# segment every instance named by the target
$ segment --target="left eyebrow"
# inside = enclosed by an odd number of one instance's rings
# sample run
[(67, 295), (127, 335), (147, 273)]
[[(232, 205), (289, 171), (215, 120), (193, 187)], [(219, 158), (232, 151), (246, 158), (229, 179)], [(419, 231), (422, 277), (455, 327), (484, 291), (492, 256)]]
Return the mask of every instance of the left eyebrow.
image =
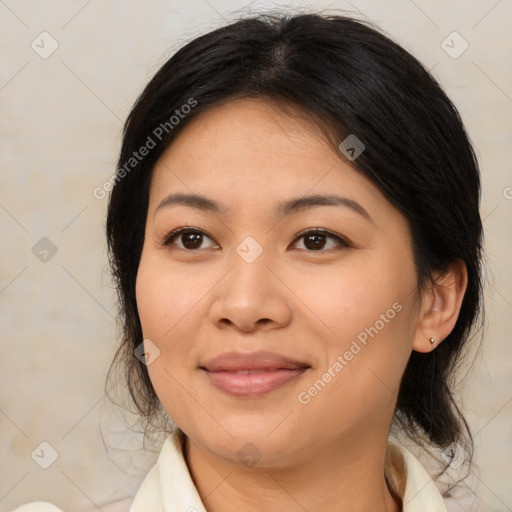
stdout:
[(277, 205), (277, 212), (280, 216), (284, 216), (307, 209), (319, 206), (344, 206), (351, 209), (355, 212), (362, 216), (367, 220), (374, 223), (373, 219), (364, 207), (357, 202), (349, 198), (333, 194), (324, 195), (316, 194), (289, 200), (282, 202)]

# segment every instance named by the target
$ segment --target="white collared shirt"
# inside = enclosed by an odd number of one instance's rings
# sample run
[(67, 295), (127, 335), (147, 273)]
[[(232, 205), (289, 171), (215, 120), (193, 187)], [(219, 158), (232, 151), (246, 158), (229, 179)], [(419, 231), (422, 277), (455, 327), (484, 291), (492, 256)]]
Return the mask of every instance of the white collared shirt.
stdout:
[[(177, 511), (196, 512), (207, 512), (192, 480), (183, 454), (175, 437), (169, 436), (164, 443), (157, 463), (148, 474), (142, 484), (131, 507), (130, 512), (146, 512), (150, 510), (156, 512), (173, 512)], [(412, 453), (405, 448), (397, 445), (403, 455), (407, 473), (406, 488), (403, 500), (403, 512), (447, 512), (440, 493), (430, 477)]]
[[(161, 449), (158, 461), (146, 476), (139, 489), (130, 508), (130, 512), (207, 512), (190, 475), (184, 456), (175, 433), (167, 437)], [(396, 444), (403, 456), (407, 475), (405, 493), (403, 499), (403, 512), (446, 512), (445, 504), (438, 489), (428, 474), (413, 454), (408, 449)], [(39, 502), (22, 506), (12, 512), (63, 512), (51, 504)]]

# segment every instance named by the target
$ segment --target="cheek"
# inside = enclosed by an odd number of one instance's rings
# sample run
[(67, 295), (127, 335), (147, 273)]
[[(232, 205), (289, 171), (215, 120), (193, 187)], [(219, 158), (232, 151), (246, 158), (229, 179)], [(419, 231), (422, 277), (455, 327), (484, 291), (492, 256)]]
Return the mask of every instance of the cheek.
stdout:
[[(324, 274), (303, 272), (300, 280), (296, 280), (294, 290), (304, 303), (303, 313), (315, 321), (318, 328), (318, 337), (326, 354), (325, 368), (318, 368), (318, 374), (329, 370), (338, 377), (330, 380), (328, 374), (325, 379), (334, 382), (328, 386), (330, 391), (323, 394), (326, 400), (338, 400), (342, 396), (348, 401), (346, 392), (350, 389), (350, 396), (355, 397), (367, 396), (379, 400), (387, 397), (393, 400), (393, 395), (398, 389), (402, 374), (410, 354), (416, 318), (417, 296), (415, 292), (416, 277), (413, 263), (383, 258), (374, 262), (363, 262), (359, 265), (326, 270)], [(336, 368), (332, 366), (338, 360)]]
[[(144, 339), (149, 339), (159, 348), (160, 356), (148, 369), (151, 379), (169, 379), (166, 369), (179, 378), (181, 383), (185, 378), (188, 371), (195, 369), (200, 357), (201, 345), (197, 342), (205, 337), (203, 333), (208, 315), (208, 295), (222, 276), (218, 271), (201, 265), (185, 268), (172, 262), (162, 254), (149, 251), (142, 254), (136, 281), (136, 300)], [(174, 387), (179, 385), (170, 381), (165, 386)]]
[(136, 291), (137, 306), (145, 339), (149, 338), (158, 343), (163, 343), (180, 325), (188, 321), (188, 316), (198, 305), (198, 301), (205, 292), (207, 284), (203, 275), (197, 272), (188, 272), (184, 274), (183, 270), (177, 269), (163, 258), (143, 253), (137, 274)]
[(373, 280), (360, 276), (352, 276), (337, 281), (331, 280), (320, 290), (316, 290), (308, 296), (308, 306), (319, 313), (321, 320), (333, 330), (334, 334), (323, 328), (324, 335), (319, 337), (326, 355), (325, 361), (305, 383), (298, 398), (300, 411), (321, 429), (335, 431), (341, 425), (348, 429), (359, 429), (362, 423), (375, 424), (377, 415), (385, 424), (389, 419), (389, 414), (394, 408), (401, 378), (411, 352), (413, 317), (410, 293), (399, 286), (387, 284), (380, 287)]
[(300, 300), (296, 305), (302, 312), (297, 316), (309, 318), (310, 326), (315, 322), (322, 330), (324, 341), (334, 348), (343, 349), (346, 344), (359, 336), (363, 341), (369, 330), (374, 334), (377, 329), (379, 337), (385, 338), (384, 333), (393, 334), (388, 341), (392, 344), (400, 341), (395, 339), (397, 332), (401, 332), (411, 317), (402, 313), (414, 298), (415, 274), (413, 266), (403, 262), (368, 257), (355, 259), (344, 265), (325, 267), (306, 267), (283, 273), (283, 281), (293, 284), (293, 291)]
[(179, 400), (176, 378), (180, 381), (185, 370), (190, 343), (189, 336), (181, 331), (189, 318), (187, 314), (191, 311), (193, 303), (197, 301), (188, 281), (188, 286), (184, 286), (183, 279), (178, 272), (170, 272), (167, 266), (151, 255), (143, 253), (137, 275), (136, 290), (137, 306), (142, 328), (143, 338), (152, 342), (157, 348), (158, 356), (147, 368), (150, 379), (157, 395), (166, 408), (168, 400), (173, 396), (173, 402)]
[(144, 339), (148, 339), (158, 347), (159, 355), (147, 368), (152, 385), (160, 401), (167, 412), (177, 423), (181, 424), (183, 411), (191, 411), (190, 397), (182, 383), (186, 383), (189, 367), (195, 360), (193, 352), (195, 350), (190, 326), (198, 326), (196, 315), (202, 314), (200, 299), (204, 294), (205, 279), (195, 273), (184, 274), (165, 261), (150, 254), (143, 253), (137, 274), (136, 289), (137, 306)]

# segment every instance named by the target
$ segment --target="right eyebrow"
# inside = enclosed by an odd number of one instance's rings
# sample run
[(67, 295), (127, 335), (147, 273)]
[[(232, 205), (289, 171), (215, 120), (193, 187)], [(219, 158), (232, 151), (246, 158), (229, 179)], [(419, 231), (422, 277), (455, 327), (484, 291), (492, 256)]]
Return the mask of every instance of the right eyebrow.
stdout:
[(227, 213), (227, 209), (223, 207), (217, 202), (204, 196), (195, 194), (174, 193), (167, 196), (160, 202), (155, 211), (155, 215), (160, 209), (176, 205), (181, 205), (193, 207), (202, 210), (214, 213), (223, 214)]

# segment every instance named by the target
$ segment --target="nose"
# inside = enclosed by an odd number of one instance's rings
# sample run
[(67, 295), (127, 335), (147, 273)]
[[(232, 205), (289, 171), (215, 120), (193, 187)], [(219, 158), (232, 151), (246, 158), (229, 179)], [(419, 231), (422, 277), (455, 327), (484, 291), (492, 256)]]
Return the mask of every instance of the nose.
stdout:
[(250, 264), (238, 255), (234, 254), (231, 262), (232, 266), (229, 272), (216, 288), (209, 314), (211, 322), (220, 328), (231, 327), (244, 332), (250, 332), (256, 330), (270, 330), (284, 327), (290, 323), (292, 316), (292, 309), (289, 300), (289, 291), (277, 274), (271, 267), (270, 262), (262, 255)]

